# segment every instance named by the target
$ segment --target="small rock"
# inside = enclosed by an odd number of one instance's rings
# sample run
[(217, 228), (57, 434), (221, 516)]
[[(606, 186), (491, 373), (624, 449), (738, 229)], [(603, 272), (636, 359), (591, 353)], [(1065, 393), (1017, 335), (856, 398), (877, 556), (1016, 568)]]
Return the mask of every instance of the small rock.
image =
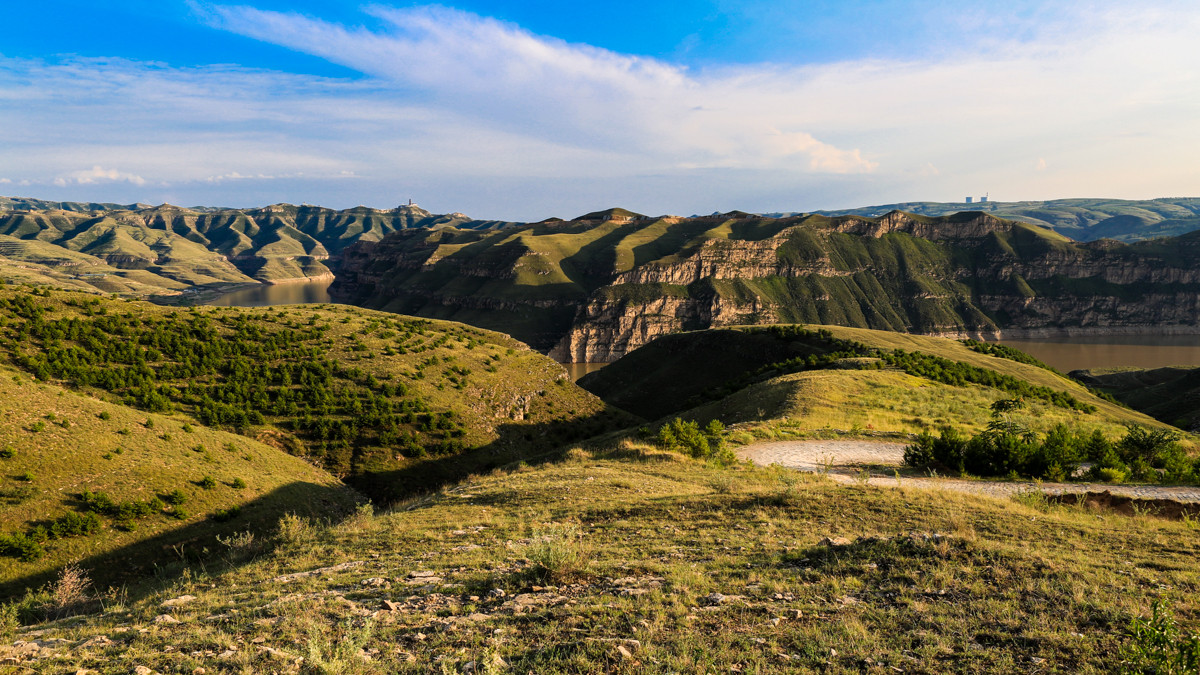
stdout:
[(847, 546), (852, 543), (849, 539), (842, 537), (833, 538), (827, 537), (821, 540), (817, 545), (826, 547), (837, 546)]
[(388, 611), (397, 611), (401, 608), (400, 604), (390, 601), (385, 600), (383, 603), (383, 608)]
[(207, 671), (204, 667), (198, 667), (192, 670), (192, 675), (206, 675)]
[(720, 593), (714, 592), (702, 598), (703, 602), (708, 605), (719, 605), (725, 603), (728, 597)]
[(616, 650), (619, 656), (623, 659), (632, 659), (633, 655), (631, 651), (623, 645), (617, 645)]
[(134, 667), (134, 675), (157, 675), (156, 672), (145, 666), (139, 665)]
[(170, 614), (160, 614), (153, 619), (153, 623), (158, 624), (178, 624), (181, 622)]
[(253, 644), (260, 644), (265, 643), (266, 639), (265, 637), (261, 636), (252, 639), (251, 642)]
[(377, 587), (382, 587), (388, 583), (387, 579), (377, 577), (370, 578), (364, 579), (359, 583), (364, 586)]
[(507, 594), (503, 589), (497, 588), (493, 588), (488, 593), (489, 597), (500, 598), (504, 598)]
[(218, 658), (223, 659), (229, 659), (236, 656), (237, 652), (231, 649), (227, 649), (218, 655)]
[(772, 626), (773, 627), (778, 627), (781, 622), (781, 617), (773, 617), (769, 622)]
[(187, 604), (197, 599), (196, 597), (191, 595), (183, 595), (178, 597), (167, 600), (161, 603), (160, 607), (171, 608)]

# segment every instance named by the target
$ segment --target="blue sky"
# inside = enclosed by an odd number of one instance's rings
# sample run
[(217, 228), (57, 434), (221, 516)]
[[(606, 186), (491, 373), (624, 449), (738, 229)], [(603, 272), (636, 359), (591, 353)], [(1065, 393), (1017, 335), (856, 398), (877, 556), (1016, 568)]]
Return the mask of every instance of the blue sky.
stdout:
[(949, 2), (694, 0), (591, 3), (463, 2), (452, 4), (262, 1), (239, 4), (133, 0), (98, 2), (10, 3), (0, 44), (0, 193), (56, 199), (249, 206), (282, 201), (388, 207), (413, 198), (431, 210), (492, 218), (537, 219), (619, 205), (649, 213), (702, 213), (717, 210), (810, 210), (914, 200), (956, 201), (986, 192), (1005, 200), (1092, 196), (1135, 198), (1196, 195), (1200, 169), (1200, 51), (1193, 47), (1200, 11), (1192, 2), (1008, 2)]

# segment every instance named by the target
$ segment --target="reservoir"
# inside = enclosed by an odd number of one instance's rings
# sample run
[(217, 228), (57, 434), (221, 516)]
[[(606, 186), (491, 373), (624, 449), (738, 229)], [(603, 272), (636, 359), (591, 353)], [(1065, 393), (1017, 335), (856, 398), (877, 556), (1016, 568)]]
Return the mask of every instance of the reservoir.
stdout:
[(1200, 367), (1200, 335), (1109, 335), (1105, 336), (1082, 336), (1012, 340), (1001, 340), (997, 343), (1018, 349), (1065, 373), (1077, 369), (1120, 367), (1154, 368), (1173, 365)]
[(332, 280), (278, 284), (265, 284), (237, 289), (203, 303), (218, 306), (258, 307), (276, 305), (326, 303), (332, 303), (329, 291)]

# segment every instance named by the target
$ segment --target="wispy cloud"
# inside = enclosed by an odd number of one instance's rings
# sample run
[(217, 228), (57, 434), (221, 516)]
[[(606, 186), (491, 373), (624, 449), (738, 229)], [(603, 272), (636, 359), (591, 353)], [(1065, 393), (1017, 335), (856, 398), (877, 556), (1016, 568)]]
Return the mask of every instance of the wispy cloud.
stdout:
[(1193, 193), (1200, 177), (1194, 158), (1200, 143), (1200, 54), (1193, 37), (1200, 29), (1200, 8), (1168, 2), (1128, 11), (1103, 3), (1056, 11), (1053, 21), (1022, 25), (1019, 39), (1005, 39), (1005, 24), (984, 23), (998, 35), (980, 49), (932, 47), (903, 59), (869, 59), (808, 66), (759, 65), (694, 69), (537, 35), (515, 25), (443, 7), (369, 8), (375, 28), (337, 24), (297, 14), (221, 5), (196, 6), (211, 26), (323, 58), (362, 73), (361, 77), (336, 79), (231, 66), (185, 68), (115, 59), (0, 60), (0, 162), (12, 180), (76, 190), (105, 188), (107, 201), (178, 199), (190, 203), (319, 201), (333, 205), (401, 203), (409, 195), (482, 216), (533, 218), (618, 202), (647, 211), (697, 212), (722, 208), (788, 210), (983, 193), (1004, 198), (1036, 198), (1086, 194), (1134, 197)]
[(78, 185), (88, 185), (107, 182), (126, 182), (139, 186), (144, 186), (147, 182), (142, 176), (113, 169), (107, 169), (97, 165), (90, 169), (74, 171), (55, 178), (52, 183), (57, 186)]

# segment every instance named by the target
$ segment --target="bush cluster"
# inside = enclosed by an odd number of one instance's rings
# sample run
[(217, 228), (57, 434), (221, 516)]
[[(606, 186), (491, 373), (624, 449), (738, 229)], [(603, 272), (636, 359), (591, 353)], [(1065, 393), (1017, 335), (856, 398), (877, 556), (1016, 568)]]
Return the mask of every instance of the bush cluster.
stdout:
[(725, 426), (718, 420), (712, 419), (702, 430), (697, 422), (676, 418), (659, 428), (655, 436), (657, 444), (667, 449), (686, 453), (696, 458), (716, 461), (719, 464), (730, 464), (737, 460), (728, 446), (724, 437)]
[(1200, 458), (1192, 459), (1177, 441), (1178, 436), (1169, 431), (1129, 425), (1125, 436), (1114, 444), (1098, 430), (1088, 434), (1073, 430), (1060, 423), (1042, 436), (1000, 419), (995, 419), (985, 431), (970, 437), (949, 426), (943, 426), (937, 436), (925, 431), (905, 450), (904, 461), (907, 466), (918, 468), (939, 468), (955, 473), (982, 476), (1021, 476), (1058, 481), (1069, 480), (1084, 462), (1091, 462), (1088, 478), (1105, 482), (1121, 482), (1127, 480), (1176, 483), (1200, 481)]

